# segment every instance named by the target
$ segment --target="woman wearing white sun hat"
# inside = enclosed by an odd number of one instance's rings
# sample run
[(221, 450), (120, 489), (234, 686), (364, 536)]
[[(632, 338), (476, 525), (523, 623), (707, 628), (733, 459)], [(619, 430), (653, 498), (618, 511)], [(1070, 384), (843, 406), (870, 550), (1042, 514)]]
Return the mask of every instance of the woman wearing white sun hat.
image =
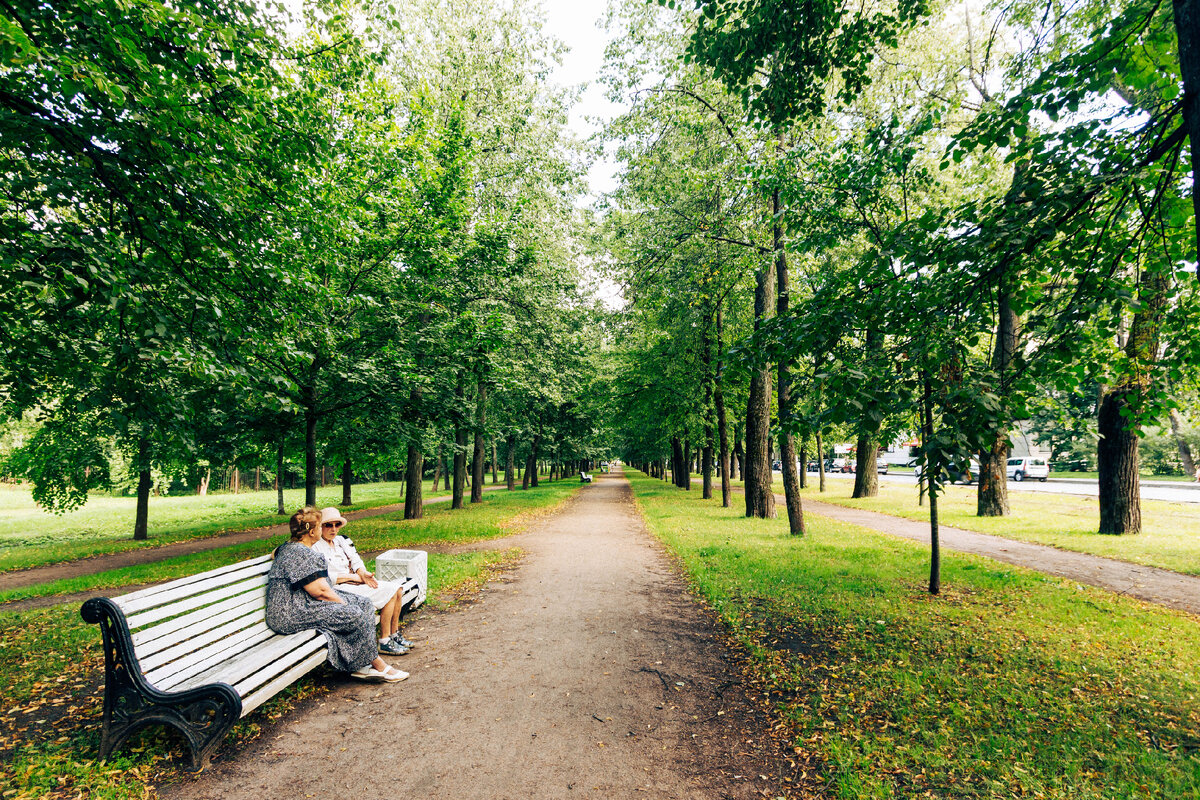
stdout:
[(324, 556), (328, 566), (330, 582), (340, 589), (364, 596), (369, 599), (380, 614), (381, 634), (379, 648), (381, 653), (399, 655), (407, 654), (413, 643), (404, 638), (399, 631), (403, 588), (400, 583), (378, 580), (365, 568), (365, 564), (355, 549), (351, 540), (338, 533), (347, 522), (335, 506), (322, 509), (321, 538), (311, 548)]

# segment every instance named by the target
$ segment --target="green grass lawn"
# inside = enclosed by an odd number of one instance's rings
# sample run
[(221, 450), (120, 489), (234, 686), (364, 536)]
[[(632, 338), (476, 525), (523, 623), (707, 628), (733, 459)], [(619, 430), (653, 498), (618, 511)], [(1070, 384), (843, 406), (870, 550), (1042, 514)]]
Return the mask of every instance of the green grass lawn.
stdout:
[[(286, 517), (276, 514), (276, 493), (270, 491), (149, 498), (149, 540), (138, 542), (131, 540), (135, 511), (135, 498), (95, 496), (81, 509), (58, 516), (44, 512), (34, 504), (27, 489), (7, 486), (0, 488), (0, 571), (57, 563), (99, 554), (129, 550), (287, 522)], [(344, 512), (378, 507), (403, 502), (400, 482), (382, 482), (353, 486), (354, 505), (341, 507)], [(339, 505), (342, 498), (341, 486), (328, 486), (317, 491), (317, 506)], [(285, 507), (291, 512), (303, 505), (304, 489), (284, 490)], [(443, 490), (431, 493), (426, 485), (424, 499), (450, 494)]]
[(807, 538), (788, 537), (786, 520), (746, 520), (740, 511), (626, 470), (651, 531), (680, 556), (698, 591), (709, 600), (750, 655), (756, 690), (768, 695), (786, 726), (805, 783), (825, 796), (853, 799), (929, 797), (1091, 799), (1200, 798), (1200, 623), (1193, 617), (1144, 605), (1114, 594), (972, 556), (943, 552), (943, 595), (931, 598), (924, 590), (929, 555), (922, 545), (814, 516)]
[[(503, 490), (485, 493), (483, 504), (466, 508), (472, 513), (453, 512), (448, 502), (427, 506), (422, 520), (404, 520), (402, 510), (351, 522), (344, 530), (362, 552), (432, 544), (459, 544), (496, 537), (498, 530), (519, 523), (520, 516), (570, 495), (580, 485), (567, 480), (543, 484), (536, 489), (510, 492)], [(267, 553), (286, 539), (280, 536), (47, 583), (0, 591), (0, 603), (29, 598), (148, 583), (193, 574)]]
[[(1097, 498), (1029, 492), (1012, 492), (1009, 496), (1011, 515), (1007, 517), (976, 517), (976, 487), (953, 485), (939, 497), (939, 520), (946, 525), (1169, 569), (1189, 574), (1200, 574), (1200, 504), (1177, 503), (1149, 500), (1142, 501), (1143, 532), (1137, 535), (1113, 536), (1096, 533), (1099, 515)], [(802, 491), (805, 497), (850, 507), (872, 510), (904, 518), (923, 521), (928, 519), (928, 505), (918, 506), (916, 487), (881, 484), (878, 497), (852, 500), (853, 481), (827, 481), (827, 492), (819, 493), (814, 485)], [(777, 484), (776, 491), (782, 493), (782, 484)]]
[[(181, 742), (154, 726), (105, 765), (97, 762), (101, 708), (103, 659), (98, 628), (82, 622), (77, 602), (27, 612), (0, 612), (0, 785), (3, 798), (152, 798), (152, 782), (173, 770), (170, 757), (180, 752)], [(497, 538), (514, 532), (536, 517), (552, 512), (579, 488), (578, 482), (558, 481), (525, 491), (487, 493), (484, 502), (456, 512), (441, 504), (427, 508), (424, 520), (406, 521), (397, 513), (351, 523), (346, 530), (362, 550), (464, 543)], [(490, 570), (519, 556), (517, 551), (484, 550), (454, 554), (429, 554), (430, 607), (446, 606), (481, 583)], [(317, 669), (239, 723), (223, 749), (227, 753), (258, 734), (264, 722), (282, 716), (300, 700), (324, 692), (331, 673)], [(257, 555), (280, 543), (275, 541), (218, 550), (146, 566), (136, 579), (150, 581), (184, 575)], [(95, 578), (116, 582), (96, 585), (124, 585), (131, 576), (114, 574)]]

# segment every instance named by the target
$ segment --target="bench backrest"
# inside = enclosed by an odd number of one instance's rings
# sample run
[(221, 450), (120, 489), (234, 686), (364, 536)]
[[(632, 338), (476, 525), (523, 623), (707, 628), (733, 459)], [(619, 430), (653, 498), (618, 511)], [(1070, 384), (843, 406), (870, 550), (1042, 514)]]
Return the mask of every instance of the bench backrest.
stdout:
[[(163, 691), (176, 691), (217, 679), (233, 684), (244, 697), (263, 682), (265, 676), (242, 687), (240, 678), (253, 676), (281, 659), (320, 663), (325, 641), (316, 630), (284, 637), (271, 631), (265, 624), (266, 575), (272, 565), (272, 556), (266, 555), (162, 584), (112, 599), (125, 615), (140, 668), (148, 682)], [(230, 663), (244, 662), (244, 669), (230, 670)], [(268, 643), (273, 638), (279, 639), (278, 647)], [(304, 653), (294, 653), (300, 647)]]

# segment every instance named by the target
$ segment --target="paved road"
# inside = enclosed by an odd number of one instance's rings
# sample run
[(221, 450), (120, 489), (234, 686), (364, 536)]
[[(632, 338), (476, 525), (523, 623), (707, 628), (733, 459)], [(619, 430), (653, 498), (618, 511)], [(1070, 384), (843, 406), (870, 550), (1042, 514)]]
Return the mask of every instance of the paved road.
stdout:
[[(1008, 485), (1011, 492), (1035, 492), (1089, 496), (1098, 496), (1097, 481), (1088, 479), (1052, 478), (1044, 483), (1039, 481), (1025, 481), (1021, 482), (1009, 481)], [(1159, 481), (1142, 481), (1141, 486), (1141, 495), (1143, 499), (1185, 503), (1200, 503), (1200, 484)], [(895, 473), (880, 477), (881, 481), (889, 483), (915, 485), (915, 477), (910, 473)], [(829, 480), (853, 480), (854, 474), (826, 473)], [(816, 474), (810, 472), (810, 479), (815, 480)]]

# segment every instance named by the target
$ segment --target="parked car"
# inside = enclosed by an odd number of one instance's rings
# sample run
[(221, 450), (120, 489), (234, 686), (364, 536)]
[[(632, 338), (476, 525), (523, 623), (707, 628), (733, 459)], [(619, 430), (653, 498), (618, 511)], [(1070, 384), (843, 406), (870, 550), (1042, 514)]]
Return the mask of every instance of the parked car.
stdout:
[(889, 463), (883, 458), (881, 457), (877, 459), (877, 474), (887, 475), (889, 470)]
[[(974, 482), (978, 474), (980, 465), (977, 460), (971, 459), (966, 465), (956, 462), (950, 462), (946, 467), (946, 472), (951, 484), (958, 483), (970, 484)], [(919, 463), (914, 466), (915, 477), (920, 480), (922, 473), (922, 467)]]
[(850, 458), (841, 459), (839, 471), (843, 473), (855, 473), (855, 461)]
[(1006, 469), (1006, 477), (1019, 482), (1029, 478), (1035, 478), (1043, 482), (1047, 480), (1049, 468), (1045, 459), (1029, 457), (1008, 458)]
[(809, 461), (807, 465), (807, 472), (818, 472), (820, 468), (819, 461), (814, 459)]

